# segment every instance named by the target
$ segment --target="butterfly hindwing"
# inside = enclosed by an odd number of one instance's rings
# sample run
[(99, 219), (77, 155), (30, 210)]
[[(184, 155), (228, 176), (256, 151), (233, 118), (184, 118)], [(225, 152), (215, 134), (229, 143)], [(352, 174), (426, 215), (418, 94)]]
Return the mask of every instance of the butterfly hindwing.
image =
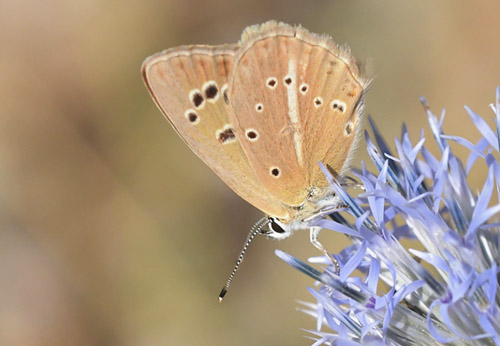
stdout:
[(279, 202), (272, 199), (256, 177), (241, 146), (228, 115), (227, 107), (228, 97), (227, 92), (228, 80), (237, 46), (190, 46), (171, 49), (148, 58), (144, 63), (142, 69), (144, 80), (155, 102), (174, 128), (196, 155), (200, 157), (222, 180), (240, 196), (261, 210), (271, 215), (287, 217), (286, 211)]

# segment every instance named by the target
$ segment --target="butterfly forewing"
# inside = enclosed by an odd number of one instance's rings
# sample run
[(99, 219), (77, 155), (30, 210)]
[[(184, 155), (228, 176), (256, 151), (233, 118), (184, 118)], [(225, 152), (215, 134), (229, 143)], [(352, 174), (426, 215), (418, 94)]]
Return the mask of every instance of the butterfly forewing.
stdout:
[(250, 28), (244, 33), (240, 49), (236, 55), (229, 83), (231, 115), (237, 135), (257, 176), (272, 196), (291, 206), (301, 205), (310, 194), (322, 189), (328, 184), (318, 165), (320, 161), (336, 174), (342, 172), (358, 131), (359, 123), (358, 114), (362, 104), (362, 98), (366, 84), (359, 76), (358, 68), (348, 53), (340, 49), (328, 38), (312, 34), (304, 29), (276, 23), (269, 23), (264, 25)]
[(272, 199), (256, 177), (240, 144), (240, 140), (235, 133), (234, 126), (229, 119), (227, 108), (228, 99), (227, 90), (228, 77), (232, 68), (233, 58), (237, 47), (233, 46), (190, 46), (169, 50), (146, 59), (142, 67), (143, 77), (150, 92), (158, 106), (177, 132), (194, 152), (231, 188), (238, 194), (256, 207), (269, 214), (287, 218), (287, 214), (280, 202)]

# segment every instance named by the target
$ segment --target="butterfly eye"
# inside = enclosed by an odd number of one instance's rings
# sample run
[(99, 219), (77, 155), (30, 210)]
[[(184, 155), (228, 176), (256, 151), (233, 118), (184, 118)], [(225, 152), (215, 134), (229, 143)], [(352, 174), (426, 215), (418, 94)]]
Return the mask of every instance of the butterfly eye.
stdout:
[(263, 111), (263, 105), (261, 103), (257, 103), (259, 104), (256, 104), (255, 108), (258, 113), (259, 111), (259, 113)]
[(268, 219), (270, 220), (269, 226), (271, 230), (277, 233), (283, 233), (287, 232), (276, 222), (276, 219), (272, 218)]
[(300, 91), (304, 96), (307, 93), (308, 89), (308, 85), (305, 83), (303, 83), (300, 87)]

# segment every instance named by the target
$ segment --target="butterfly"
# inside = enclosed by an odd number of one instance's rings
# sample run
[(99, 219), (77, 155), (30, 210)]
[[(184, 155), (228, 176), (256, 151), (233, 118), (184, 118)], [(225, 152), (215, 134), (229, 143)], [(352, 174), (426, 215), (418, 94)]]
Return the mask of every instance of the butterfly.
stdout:
[(251, 240), (260, 232), (272, 238), (283, 239), (299, 229), (310, 229), (312, 243), (327, 254), (318, 239), (319, 227), (310, 226), (311, 221), (338, 207), (340, 203), (320, 167), (319, 161), (335, 176), (342, 177), (348, 168), (354, 148), (359, 140), (364, 105), (363, 100), (369, 84), (347, 48), (338, 46), (330, 37), (311, 33), (302, 27), (271, 21), (263, 24), (251, 26), (245, 29), (238, 44), (214, 46), (201, 45), (183, 46), (163, 51), (146, 59), (142, 66), (143, 79), (154, 101), (178, 134), (197, 156), (215, 172), (234, 192), (267, 215), (254, 225), (231, 275), (218, 300), (224, 296)]

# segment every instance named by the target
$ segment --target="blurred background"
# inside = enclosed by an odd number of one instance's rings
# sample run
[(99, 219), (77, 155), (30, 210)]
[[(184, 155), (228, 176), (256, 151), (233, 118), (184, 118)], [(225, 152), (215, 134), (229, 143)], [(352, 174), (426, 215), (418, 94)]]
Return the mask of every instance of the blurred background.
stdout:
[[(308, 232), (300, 232), (288, 240), (279, 242), (256, 239), (223, 305), (217, 304), (217, 296), (228, 275), (251, 225), (262, 215), (236, 196), (184, 145), (158, 111), (142, 83), (140, 69), (143, 59), (159, 50), (184, 44), (216, 44), (237, 42), (244, 27), (272, 19), (301, 24), (313, 32), (327, 33), (340, 43), (348, 43), (359, 62), (371, 59), (376, 78), (366, 100), (366, 112), (373, 116), (390, 145), (405, 121), (415, 142), (424, 126), (429, 148), (435, 151), (419, 98), (424, 95), (437, 115), (444, 106), (447, 112), (444, 129), (450, 134), (463, 135), (475, 142), (479, 136), (463, 108), (464, 103), (490, 118), (495, 87), (500, 84), (499, 2), (457, 0), (404, 2), (397, 0), (362, 1), (236, 0), (97, 1), (93, 0), (56, 1), (0, 0), (0, 345), (311, 345), (302, 328), (315, 328), (314, 320), (296, 310), (296, 299), (312, 301), (305, 287), (314, 283), (276, 258), (273, 251), (276, 247), (303, 259), (319, 254), (309, 243)], [(334, 252), (345, 246), (340, 237), (324, 231), (321, 240)], [(355, 161), (357, 166), (367, 158), (362, 146)], [(484, 171), (475, 169), (471, 179), (484, 179)]]

